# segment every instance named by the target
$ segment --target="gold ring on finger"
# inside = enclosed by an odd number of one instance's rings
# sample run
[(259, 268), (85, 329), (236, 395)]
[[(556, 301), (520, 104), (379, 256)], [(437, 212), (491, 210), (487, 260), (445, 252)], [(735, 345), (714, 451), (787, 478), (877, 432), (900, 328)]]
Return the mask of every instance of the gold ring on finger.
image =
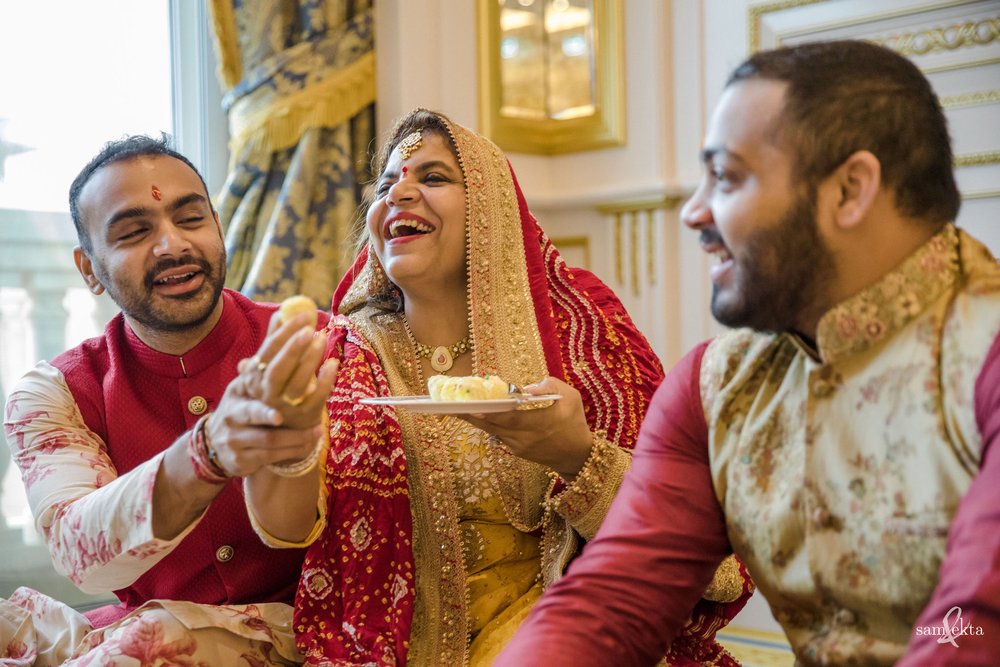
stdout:
[(301, 404), (305, 401), (306, 395), (305, 393), (297, 397), (289, 397), (287, 394), (283, 393), (281, 397), (282, 401), (286, 404), (291, 407), (295, 407)]
[(254, 362), (256, 370), (262, 373), (267, 369), (267, 363), (262, 360), (259, 356), (255, 356), (250, 359)]

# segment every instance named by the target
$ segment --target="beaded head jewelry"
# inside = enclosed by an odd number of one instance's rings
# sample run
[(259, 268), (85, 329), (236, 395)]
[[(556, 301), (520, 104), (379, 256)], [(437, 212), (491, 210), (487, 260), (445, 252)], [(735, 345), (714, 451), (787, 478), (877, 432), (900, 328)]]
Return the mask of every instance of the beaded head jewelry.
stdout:
[(419, 131), (414, 131), (402, 139), (398, 145), (397, 148), (403, 160), (408, 160), (414, 152), (415, 152), (422, 146), (422, 133)]

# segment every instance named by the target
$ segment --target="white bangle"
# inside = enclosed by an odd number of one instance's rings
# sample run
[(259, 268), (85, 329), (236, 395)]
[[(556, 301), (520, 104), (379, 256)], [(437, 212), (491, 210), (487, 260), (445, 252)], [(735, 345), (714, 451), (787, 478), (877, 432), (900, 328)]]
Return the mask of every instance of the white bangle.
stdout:
[(308, 456), (301, 460), (292, 463), (284, 464), (269, 464), (265, 467), (273, 473), (279, 476), (289, 478), (293, 478), (302, 476), (313, 470), (317, 464), (321, 453), (323, 451), (325, 438), (320, 436), (314, 449)]

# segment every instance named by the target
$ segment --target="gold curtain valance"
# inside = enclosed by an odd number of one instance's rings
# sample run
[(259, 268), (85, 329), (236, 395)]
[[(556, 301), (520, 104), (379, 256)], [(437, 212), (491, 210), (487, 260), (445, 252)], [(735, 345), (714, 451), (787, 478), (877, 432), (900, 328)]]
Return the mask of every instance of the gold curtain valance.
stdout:
[(374, 52), (368, 52), (346, 67), (330, 71), (325, 78), (307, 87), (286, 95), (263, 100), (251, 93), (236, 101), (229, 110), (230, 133), (230, 155), (241, 155), (248, 144), (252, 150), (268, 152), (280, 150), (295, 145), (307, 129), (340, 125), (374, 102), (376, 93)]
[[(212, 9), (220, 77), (228, 89), (224, 102), (230, 125), (230, 153), (236, 161), (246, 150), (272, 152), (294, 146), (308, 129), (339, 126), (374, 102), (376, 93), (371, 6), (359, 8), (357, 13), (334, 23), (316, 8), (304, 29), (309, 37), (292, 45), (282, 44), (266, 27), (266, 23), (282, 20), (280, 13), (256, 12), (238, 17), (231, 0), (213, 0)], [(271, 37), (266, 48), (255, 47), (245, 40), (265, 34)], [(241, 23), (249, 20), (255, 25), (242, 27), (246, 34), (241, 42)], [(341, 10), (328, 7), (323, 10), (338, 15)], [(258, 59), (249, 58), (243, 51), (252, 51)]]

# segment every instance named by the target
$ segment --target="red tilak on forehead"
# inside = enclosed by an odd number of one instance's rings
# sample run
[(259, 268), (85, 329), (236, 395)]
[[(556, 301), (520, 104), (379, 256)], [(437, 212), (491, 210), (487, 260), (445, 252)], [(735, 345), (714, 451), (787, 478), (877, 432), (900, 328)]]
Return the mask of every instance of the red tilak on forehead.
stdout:
[(151, 194), (154, 200), (159, 201), (163, 198), (160, 191), (156, 185), (151, 185)]

